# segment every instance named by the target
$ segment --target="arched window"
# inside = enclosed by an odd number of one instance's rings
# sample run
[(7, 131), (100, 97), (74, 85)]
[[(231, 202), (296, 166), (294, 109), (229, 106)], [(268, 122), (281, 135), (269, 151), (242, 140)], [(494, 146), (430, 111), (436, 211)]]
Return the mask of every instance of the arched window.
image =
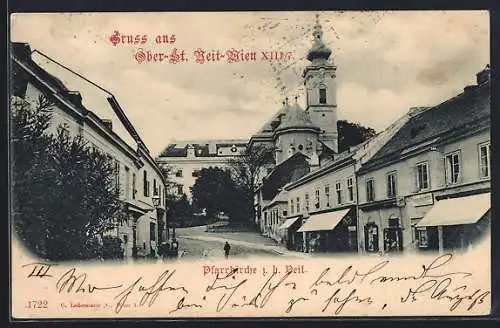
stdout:
[(379, 236), (378, 238), (379, 231), (378, 226), (374, 223), (372, 222), (365, 225), (365, 250), (368, 252), (378, 252), (379, 248)]

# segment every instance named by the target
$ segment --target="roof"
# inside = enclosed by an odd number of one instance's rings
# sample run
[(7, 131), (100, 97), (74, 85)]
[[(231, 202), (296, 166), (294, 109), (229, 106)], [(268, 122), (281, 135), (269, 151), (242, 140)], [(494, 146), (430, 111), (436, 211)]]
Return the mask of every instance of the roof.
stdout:
[(51, 87), (55, 89), (57, 93), (63, 96), (70, 101), (73, 106), (81, 113), (79, 114), (85, 115), (86, 110), (81, 103), (81, 98), (79, 99), (71, 96), (72, 92), (66, 87), (62, 81), (53, 75), (49, 73), (38, 65), (31, 59), (31, 50), (29, 44), (23, 43), (18, 43), (12, 42), (12, 53), (13, 57), (21, 62), (27, 67), (37, 76), (48, 83)]
[[(106, 90), (77, 73), (59, 63), (36, 49), (32, 51), (30, 45), (26, 43), (11, 42), (11, 60), (29, 74), (32, 74), (35, 80), (42, 81), (41, 86), (49, 89), (62, 99), (82, 117), (96, 121), (111, 135), (113, 140), (119, 145), (121, 149), (125, 149), (128, 153), (134, 155), (134, 159), (138, 159), (143, 154), (147, 160), (163, 180), (164, 178), (160, 169), (151, 157), (147, 148), (123, 110), (112, 93)], [(71, 91), (61, 80), (50, 73), (46, 67), (42, 67), (39, 62), (33, 59), (34, 54), (40, 55), (50, 63), (61, 67), (74, 78), (85, 82), (93, 88), (103, 91), (107, 94), (105, 101), (111, 112), (122, 124), (127, 134), (131, 139), (127, 140), (122, 133), (118, 133), (117, 129), (110, 129), (105, 123), (109, 118), (105, 119), (93, 110), (88, 109), (82, 102), (82, 96), (80, 91)]]
[(222, 156), (217, 154), (217, 149), (220, 147), (232, 147), (233, 145), (237, 147), (246, 147), (248, 140), (242, 139), (222, 139), (220, 140), (196, 140), (180, 141), (176, 141), (170, 144), (160, 153), (159, 157), (187, 157), (187, 148), (194, 148), (195, 156), (200, 157), (213, 157)]
[(268, 208), (278, 203), (288, 203), (287, 192), (286, 190), (283, 190), (277, 194), (269, 203), (264, 206), (264, 208)]
[(317, 16), (316, 21), (314, 28), (313, 34), (314, 38), (314, 42), (307, 55), (307, 59), (310, 61), (314, 61), (316, 59), (322, 59), (327, 60), (330, 56), (332, 52), (329, 48), (324, 45), (322, 38), (323, 32)]
[(410, 118), (402, 128), (365, 164), (368, 167), (381, 160), (394, 156), (398, 156), (407, 148), (420, 144), (438, 137), (442, 137), (463, 132), (470, 129), (482, 121), (490, 118), (490, 83), (488, 82), (483, 84), (466, 88), (466, 91), (438, 105), (423, 111)]
[(294, 128), (311, 128), (319, 130), (319, 127), (315, 126), (312, 122), (310, 117), (308, 113), (301, 108), (300, 107), (297, 102), (293, 105), (289, 106), (291, 105), (286, 104), (286, 109), (284, 118), (275, 131), (277, 131)]
[(262, 183), (262, 188), (261, 186), (262, 194), (264, 199), (273, 199), (278, 194), (280, 189), (289, 182), (296, 180), (310, 171), (310, 167), (307, 161), (309, 157), (305, 154), (301, 152), (296, 152), (284, 161), (278, 164), (265, 178)]
[(285, 115), (287, 108), (283, 102), (283, 106), (277, 111), (275, 113), (271, 118), (271, 119), (266, 122), (254, 135), (255, 136), (270, 135), (271, 137), (274, 131), (280, 123), (283, 116)]

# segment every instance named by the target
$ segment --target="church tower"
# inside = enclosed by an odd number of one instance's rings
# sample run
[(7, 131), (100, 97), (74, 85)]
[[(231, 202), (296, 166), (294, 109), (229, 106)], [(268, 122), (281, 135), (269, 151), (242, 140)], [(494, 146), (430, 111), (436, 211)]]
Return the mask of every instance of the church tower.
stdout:
[(320, 128), (320, 132), (319, 140), (335, 152), (338, 152), (337, 112), (336, 91), (336, 67), (330, 59), (332, 51), (324, 45), (322, 38), (323, 32), (317, 14), (316, 21), (313, 32), (314, 39), (313, 44), (308, 52), (307, 59), (311, 62), (304, 70), (303, 75), (306, 92), (306, 109), (314, 125)]

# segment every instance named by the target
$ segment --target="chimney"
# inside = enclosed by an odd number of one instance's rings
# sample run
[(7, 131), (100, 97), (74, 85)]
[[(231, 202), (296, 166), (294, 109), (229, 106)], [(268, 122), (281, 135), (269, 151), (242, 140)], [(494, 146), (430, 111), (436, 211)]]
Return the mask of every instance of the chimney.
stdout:
[(106, 127), (107, 129), (112, 130), (112, 120), (108, 119), (102, 119), (102, 121)]
[(14, 42), (12, 43), (11, 44), (11, 50), (15, 57), (20, 58), (18, 59), (26, 60), (31, 59), (31, 52), (30, 45), (27, 43)]
[(67, 94), (67, 96), (71, 102), (75, 105), (80, 106), (82, 106), (82, 97), (79, 91), (68, 91)]
[(484, 69), (476, 74), (477, 81), (477, 85), (481, 85), (490, 82), (490, 67), (488, 63)]

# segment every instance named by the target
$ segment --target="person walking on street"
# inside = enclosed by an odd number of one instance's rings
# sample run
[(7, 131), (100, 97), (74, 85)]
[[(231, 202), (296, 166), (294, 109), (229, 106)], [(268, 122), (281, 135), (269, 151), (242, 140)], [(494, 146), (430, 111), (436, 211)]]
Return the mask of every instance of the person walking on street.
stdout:
[(228, 242), (226, 240), (224, 247), (225, 258), (228, 258), (230, 249), (230, 246)]

